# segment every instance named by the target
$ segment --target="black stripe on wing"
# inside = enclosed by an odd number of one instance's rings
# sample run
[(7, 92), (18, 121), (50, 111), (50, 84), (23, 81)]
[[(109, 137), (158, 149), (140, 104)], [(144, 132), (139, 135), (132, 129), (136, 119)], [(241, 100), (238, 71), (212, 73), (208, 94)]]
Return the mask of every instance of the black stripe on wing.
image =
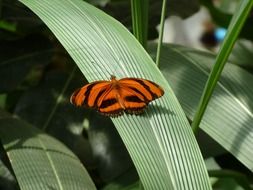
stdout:
[(99, 112), (103, 115), (109, 116), (112, 117), (116, 117), (121, 115), (125, 112), (122, 111), (124, 110), (119, 103), (116, 98), (108, 98), (110, 99), (103, 100), (102, 103), (98, 109)]
[(136, 96), (132, 95), (134, 96), (128, 96), (124, 97), (124, 100), (128, 102), (132, 102), (139, 103), (145, 102), (143, 101)]
[(106, 91), (107, 89), (105, 88), (99, 92), (95, 99), (94, 103), (94, 107), (98, 107), (98, 102), (100, 98), (103, 98), (102, 94), (103, 95)]
[(125, 78), (120, 80), (125, 87), (132, 88), (134, 91), (139, 93), (140, 94), (144, 95), (145, 99), (146, 97), (146, 102), (149, 102), (157, 98), (162, 96), (164, 93), (163, 89), (157, 84), (151, 81), (145, 79), (135, 78)]
[(124, 110), (126, 113), (133, 114), (139, 114), (143, 113), (143, 112), (146, 107), (148, 103), (149, 102), (146, 102), (140, 99), (138, 96), (132, 95), (133, 96), (128, 96), (124, 97), (126, 109)]
[[(132, 78), (134, 79), (131, 79), (137, 82), (141, 85), (149, 92), (152, 97), (152, 99), (156, 99), (158, 97), (157, 94), (152, 91), (150, 87), (146, 84), (145, 83), (143, 80), (139, 79)], [(158, 85), (150, 81), (146, 80), (148, 82), (155, 86), (155, 87), (160, 88)]]
[(115, 98), (110, 98), (112, 99), (107, 99), (102, 101), (102, 104), (98, 107), (101, 108), (103, 108), (101, 109), (106, 108), (115, 104), (118, 103), (117, 99)]
[(88, 104), (89, 98), (94, 98), (90, 96), (90, 94), (93, 88), (99, 83), (101, 82), (93, 82), (95, 83), (90, 83), (92, 84), (88, 85), (86, 90), (84, 94), (84, 98), (85, 96), (83, 103), (83, 105), (90, 107), (94, 107), (94, 104), (93, 106), (89, 106)]
[(128, 88), (134, 92), (138, 94), (143, 97), (143, 99), (146, 101), (144, 102), (148, 102), (149, 101), (145, 95), (145, 94), (141, 92), (141, 91), (134, 87), (130, 86), (128, 87), (126, 88)]

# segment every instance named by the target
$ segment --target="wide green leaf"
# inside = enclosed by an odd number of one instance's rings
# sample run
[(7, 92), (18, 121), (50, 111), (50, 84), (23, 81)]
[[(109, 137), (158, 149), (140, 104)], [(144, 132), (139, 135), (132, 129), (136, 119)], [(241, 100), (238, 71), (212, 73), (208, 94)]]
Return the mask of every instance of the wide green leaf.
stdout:
[[(216, 141), (243, 163), (247, 167), (253, 172), (253, 154), (252, 150), (253, 144), (253, 130), (252, 126), (253, 120), (253, 105), (252, 101), (253, 95), (253, 87), (252, 83), (253, 79), (253, 75), (233, 64), (227, 64), (225, 67), (221, 77), (208, 106), (202, 121), (200, 127)], [(163, 47), (161, 59), (161, 69), (164, 75), (172, 84), (172, 88), (176, 94), (188, 117), (192, 119), (196, 110), (197, 105), (209, 73), (215, 59), (215, 56), (209, 53), (199, 51), (179, 46), (171, 45)], [(153, 54), (156, 53), (154, 49)]]
[[(22, 95), (17, 103), (15, 107), (14, 114), (19, 116), (24, 120), (37, 127), (58, 139), (71, 149), (81, 160), (85, 165), (94, 161), (94, 159), (91, 154), (90, 145), (87, 139), (83, 137), (82, 133), (84, 129), (83, 121), (87, 115), (87, 111), (85, 110), (76, 109), (73, 105), (69, 104), (69, 97), (72, 92), (73, 87), (78, 88), (84, 81), (80, 79), (81, 74), (77, 71), (75, 77), (71, 78), (72, 79), (69, 83), (68, 87), (62, 95), (61, 92), (70, 77), (67, 73), (51, 71), (51, 72), (46, 73), (43, 79), (37, 87), (26, 90)], [(62, 96), (62, 101), (57, 102), (57, 97)], [(55, 104), (58, 106), (55, 109)]]
[(253, 55), (253, 46), (252, 42), (248, 40), (241, 39), (237, 41), (229, 58), (229, 60), (233, 63), (242, 67), (248, 68), (252, 68), (253, 66), (253, 61), (252, 63)]
[(67, 189), (81, 189), (79, 190), (88, 189), (86, 190), (96, 189), (87, 172), (81, 163), (75, 155), (61, 143), (55, 139), (19, 119), (10, 117), (9, 115), (1, 115), (0, 120), (0, 135), (1, 141), (7, 154), (21, 190), (29, 190), (60, 189), (60, 190)]
[(38, 1), (22, 0), (22, 2), (34, 11), (47, 25), (69, 53), (88, 80), (89, 81), (109, 79), (110, 74), (114, 74), (118, 77), (139, 77), (149, 79), (161, 85), (165, 91), (165, 95), (161, 98), (153, 103), (146, 109), (145, 114), (138, 116), (125, 115), (115, 119), (113, 121), (131, 156), (145, 189), (210, 189), (210, 186), (206, 169), (196, 141), (188, 122), (180, 106), (167, 82), (161, 74), (150, 57), (137, 41), (120, 23), (96, 8), (80, 0), (63, 1), (61, 0), (46, 0)]

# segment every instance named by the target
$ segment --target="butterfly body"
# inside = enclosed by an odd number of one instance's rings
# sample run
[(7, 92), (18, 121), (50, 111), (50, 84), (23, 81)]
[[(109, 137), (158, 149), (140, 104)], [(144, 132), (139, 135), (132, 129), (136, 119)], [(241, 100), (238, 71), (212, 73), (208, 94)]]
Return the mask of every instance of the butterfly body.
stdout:
[(135, 78), (124, 78), (117, 80), (115, 76), (112, 75), (110, 81), (96, 81), (88, 84), (81, 88), (76, 90), (72, 95), (70, 100), (72, 104), (78, 106), (82, 106), (96, 109), (99, 112), (104, 115), (115, 117), (123, 114), (124, 112), (132, 114), (139, 114), (143, 112), (148, 103), (157, 98), (161, 97), (164, 93), (163, 89), (160, 86), (153, 82), (145, 79)]

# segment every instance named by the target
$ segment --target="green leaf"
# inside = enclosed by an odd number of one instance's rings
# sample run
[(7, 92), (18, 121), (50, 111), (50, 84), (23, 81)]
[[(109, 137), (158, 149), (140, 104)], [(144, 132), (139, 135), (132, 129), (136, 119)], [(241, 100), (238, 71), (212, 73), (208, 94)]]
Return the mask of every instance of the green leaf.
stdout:
[(4, 94), (0, 94), (0, 108), (4, 108), (6, 101), (6, 96), (8, 95)]
[(0, 167), (0, 189), (9, 190), (13, 190), (17, 189), (17, 183), (14, 176), (13, 176), (11, 172), (4, 164), (2, 160), (4, 160), (4, 158), (2, 148), (1, 149), (1, 153), (0, 151), (1, 156)]
[(214, 64), (207, 81), (203, 92), (196, 112), (191, 125), (194, 132), (196, 133), (199, 127), (199, 125), (204, 114), (207, 106), (213, 93), (215, 87), (218, 81), (222, 71), (224, 67), (228, 57), (232, 50), (232, 49), (244, 23), (249, 15), (251, 9), (253, 5), (253, 1), (251, 0), (245, 0), (240, 2), (240, 4), (230, 23), (225, 37), (215, 61)]
[(6, 151), (20, 188), (25, 190), (56, 189), (96, 189), (87, 172), (76, 156), (60, 142), (50, 136), (43, 133), (39, 130), (18, 119), (7, 116), (8, 117), (1, 117), (0, 122), (0, 138)]
[(30, 8), (45, 22), (72, 57), (85, 76), (90, 81), (108, 79), (112, 73), (120, 78), (129, 76), (150, 79), (159, 84), (165, 89), (165, 95), (161, 98), (155, 101), (146, 109), (145, 114), (138, 116), (125, 115), (121, 117), (113, 119), (115, 125), (128, 150), (137, 170), (143, 185), (145, 189), (210, 189), (210, 185), (206, 169), (196, 141), (186, 118), (170, 87), (159, 71), (152, 60), (133, 36), (118, 22), (94, 7), (80, 0), (65, 1), (59, 0), (47, 0), (39, 1), (21, 0)]
[[(224, 69), (219, 82), (210, 101), (202, 121), (200, 127), (216, 141), (231, 153), (247, 167), (253, 172), (253, 154), (252, 150), (253, 144), (253, 130), (252, 126), (253, 120), (253, 105), (252, 101), (253, 91), (252, 85), (253, 75), (233, 64), (227, 64)], [(188, 48), (172, 45), (162, 47), (163, 49), (161, 59), (161, 69), (167, 80), (171, 82), (172, 87), (182, 106), (187, 116), (192, 120), (196, 109), (196, 108), (210, 70), (216, 57), (209, 53), (199, 51)], [(155, 50), (153, 50), (153, 54), (155, 54)]]
[[(73, 105), (69, 104), (69, 97), (73, 90), (81, 86), (84, 81), (80, 79), (80, 73), (75, 72), (76, 77), (73, 77), (64, 94), (61, 94), (61, 92), (69, 78), (67, 73), (56, 71), (46, 73), (44, 78), (37, 87), (25, 91), (20, 98), (15, 108), (14, 113), (20, 117), (24, 120), (35, 126), (39, 128), (58, 139), (70, 148), (81, 160), (85, 164), (90, 163), (94, 160), (90, 149), (90, 145), (87, 140), (82, 136), (83, 128), (83, 121), (88, 115), (86, 110), (76, 109)], [(62, 96), (61, 101), (57, 102), (57, 97)], [(55, 104), (58, 104), (55, 110)], [(76, 76), (79, 74), (79, 77)], [(51, 114), (52, 116), (50, 120)]]
[(121, 187), (123, 186), (119, 183), (112, 183), (103, 188), (102, 190), (143, 190), (143, 188), (140, 182), (138, 181), (126, 187)]
[[(210, 177), (215, 177), (223, 179), (225, 178), (229, 178), (233, 179), (241, 186), (246, 190), (252, 190), (251, 186), (250, 188), (250, 183), (247, 178), (246, 176), (241, 173), (229, 170), (212, 170), (208, 172)], [(235, 186), (238, 184), (234, 185)]]
[(16, 30), (16, 25), (12, 23), (10, 23), (6, 21), (0, 20), (0, 28), (11, 32), (15, 32)]
[(147, 41), (148, 25), (148, 14), (149, 0), (141, 0), (135, 1), (137, 0), (131, 0), (131, 5), (132, 21), (133, 33), (137, 39), (142, 45), (146, 50), (147, 45)]
[(252, 63), (253, 55), (253, 46), (252, 41), (250, 41), (241, 39), (237, 41), (234, 48), (233, 49), (229, 58), (229, 60), (233, 63), (242, 67), (248, 68), (251, 69), (253, 68), (253, 61)]

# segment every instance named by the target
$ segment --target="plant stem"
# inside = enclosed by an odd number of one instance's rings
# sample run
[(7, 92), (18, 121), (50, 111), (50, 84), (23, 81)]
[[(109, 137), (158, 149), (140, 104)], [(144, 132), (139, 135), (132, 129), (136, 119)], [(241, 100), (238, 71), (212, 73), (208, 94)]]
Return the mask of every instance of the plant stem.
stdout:
[(162, 8), (161, 19), (160, 24), (160, 28), (159, 39), (157, 48), (156, 61), (157, 66), (159, 67), (160, 57), (161, 52), (160, 54), (163, 39), (164, 25), (165, 20), (166, 6), (167, 0), (163, 0)]
[(131, 0), (131, 6), (132, 18), (133, 34), (142, 45), (146, 50), (147, 44), (147, 40), (148, 22), (148, 14), (149, 0)]
[(70, 82), (72, 79), (75, 73), (77, 67), (75, 66), (71, 72), (66, 82), (63, 87), (61, 92), (59, 96), (58, 96), (54, 106), (42, 128), (43, 131), (46, 131), (47, 127), (48, 127), (50, 122), (54, 115), (59, 105), (63, 98), (63, 96), (66, 91), (68, 86), (69, 86)]

